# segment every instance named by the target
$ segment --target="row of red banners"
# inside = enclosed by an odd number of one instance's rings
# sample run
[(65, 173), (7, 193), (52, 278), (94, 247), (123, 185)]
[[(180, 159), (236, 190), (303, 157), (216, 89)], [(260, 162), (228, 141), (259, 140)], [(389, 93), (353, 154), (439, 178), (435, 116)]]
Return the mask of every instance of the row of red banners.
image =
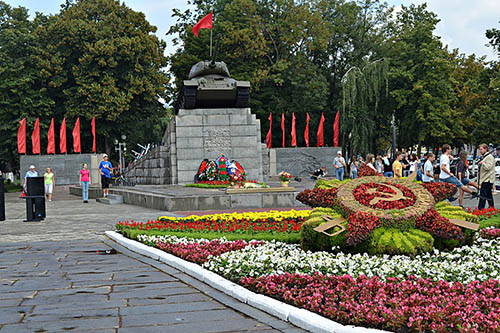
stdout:
[[(17, 138), (18, 152), (20, 154), (26, 154), (26, 118), (23, 118), (20, 122)], [(34, 127), (31, 138), (32, 142), (32, 154), (41, 154), (40, 141), (40, 135), (39, 118), (37, 118)], [(73, 139), (73, 151), (76, 153), (81, 153), (80, 128), (80, 120), (78, 116), (72, 133)], [(54, 118), (52, 118), (48, 134), (47, 154), (56, 154), (55, 141), (55, 129)], [(64, 116), (60, 129), (59, 141), (59, 147), (60, 153), (67, 153), (66, 138), (66, 120)], [(96, 153), (95, 117), (93, 117), (91, 123), (93, 139), (93, 145), (92, 152)]]
[[(324, 146), (324, 126), (325, 118), (322, 112), (317, 132), (317, 147), (321, 147)], [(339, 110), (336, 115), (334, 124), (333, 125), (333, 146), (338, 148), (339, 144)], [(297, 147), (296, 130), (295, 124), (296, 122), (296, 118), (294, 112), (292, 114), (292, 121), (291, 134), (292, 138), (291, 147)], [(272, 147), (271, 140), (272, 142), (272, 114), (271, 112), (268, 119), (269, 121), (269, 129), (266, 138), (266, 143), (268, 149)], [(306, 124), (304, 135), (304, 139), (307, 147), (309, 147), (309, 124), (310, 118), (309, 113), (307, 113)], [(285, 147), (285, 117), (282, 112), (281, 118), (282, 140), (282, 147)]]

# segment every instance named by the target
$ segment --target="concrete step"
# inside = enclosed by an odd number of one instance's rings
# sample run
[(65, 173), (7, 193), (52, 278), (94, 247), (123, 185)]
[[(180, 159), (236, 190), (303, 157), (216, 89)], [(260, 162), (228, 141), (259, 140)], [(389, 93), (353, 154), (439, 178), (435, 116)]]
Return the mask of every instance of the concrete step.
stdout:
[(114, 205), (115, 204), (123, 204), (123, 196), (114, 194), (109, 194), (107, 198), (100, 198), (96, 199), (96, 201), (104, 204)]

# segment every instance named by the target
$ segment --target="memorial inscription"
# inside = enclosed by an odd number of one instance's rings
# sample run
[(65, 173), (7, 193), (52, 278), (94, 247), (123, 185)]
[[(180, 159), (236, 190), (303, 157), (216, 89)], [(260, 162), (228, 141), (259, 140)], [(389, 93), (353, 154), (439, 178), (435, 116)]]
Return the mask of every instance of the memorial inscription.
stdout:
[(216, 152), (214, 153), (226, 152), (231, 149), (231, 141), (230, 130), (227, 128), (216, 129), (212, 128), (203, 128), (204, 146), (204, 150), (207, 152)]

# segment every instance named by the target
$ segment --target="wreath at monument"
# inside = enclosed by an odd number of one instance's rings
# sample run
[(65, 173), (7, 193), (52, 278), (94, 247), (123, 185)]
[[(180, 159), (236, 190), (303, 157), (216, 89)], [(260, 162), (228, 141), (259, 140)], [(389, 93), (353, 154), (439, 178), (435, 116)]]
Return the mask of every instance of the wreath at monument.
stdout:
[(218, 158), (210, 161), (206, 159), (202, 161), (195, 176), (195, 183), (207, 183), (219, 182), (225, 184), (227, 184), (240, 181), (241, 182), (246, 180), (246, 174), (244, 169), (239, 162), (233, 160), (229, 162), (229, 160), (226, 156), (222, 155)]
[[(467, 230), (477, 230), (478, 224), (468, 221), (449, 219), (440, 215), (435, 208), (436, 203), (456, 193), (457, 189), (454, 185), (440, 183), (429, 185), (406, 179), (389, 178), (381, 176), (367, 176), (344, 182), (332, 181), (327, 183), (321, 182), (319, 187), (299, 193), (296, 199), (312, 207), (326, 207), (316, 208), (303, 226), (301, 244), (305, 249), (316, 250), (331, 250), (333, 246), (349, 252), (368, 252), (374, 254), (397, 254), (414, 255), (431, 251), (434, 246), (443, 247), (457, 246), (467, 241)], [(321, 211), (320, 216), (314, 211)]]

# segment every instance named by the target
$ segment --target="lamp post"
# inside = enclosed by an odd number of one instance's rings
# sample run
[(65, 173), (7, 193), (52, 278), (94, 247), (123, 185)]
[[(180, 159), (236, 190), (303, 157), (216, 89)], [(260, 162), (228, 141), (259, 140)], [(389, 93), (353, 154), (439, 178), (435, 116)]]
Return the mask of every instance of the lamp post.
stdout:
[[(123, 167), (125, 158), (126, 148), (126, 144), (125, 142), (119, 142), (118, 138), (117, 140), (116, 138), (114, 142), (115, 144), (115, 151), (118, 151), (119, 153), (119, 171), (121, 176), (123, 172)], [(126, 135), (121, 135), (121, 139), (124, 141), (126, 140)], [(123, 155), (122, 153), (123, 150)]]
[(393, 160), (395, 158), (396, 146), (396, 131), (395, 116), (393, 112), (391, 124), (392, 126), (392, 156)]

